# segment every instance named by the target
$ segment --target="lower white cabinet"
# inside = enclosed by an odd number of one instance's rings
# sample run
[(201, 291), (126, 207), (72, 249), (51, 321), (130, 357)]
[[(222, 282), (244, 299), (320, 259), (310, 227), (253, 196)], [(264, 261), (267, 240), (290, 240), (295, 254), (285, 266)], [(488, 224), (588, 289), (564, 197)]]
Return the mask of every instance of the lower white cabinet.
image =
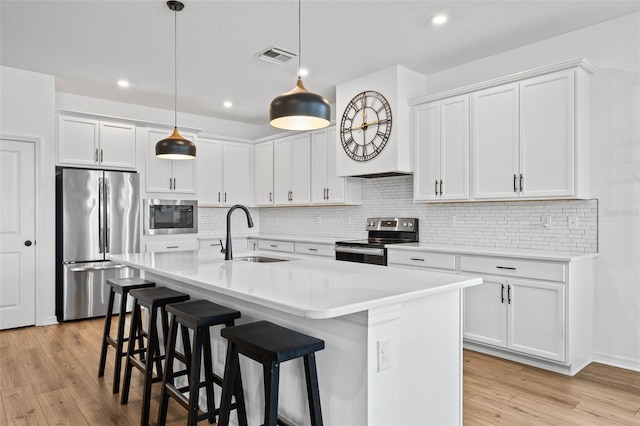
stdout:
[(294, 243), (290, 241), (286, 241), (259, 239), (257, 245), (259, 250), (268, 250), (284, 252), (293, 253), (294, 251)]
[(306, 242), (279, 240), (254, 238), (253, 238), (247, 239), (247, 248), (254, 251), (259, 250), (275, 251), (315, 256), (334, 259), (335, 258), (334, 243), (314, 242)]
[(175, 251), (194, 250), (198, 249), (198, 243), (194, 238), (193, 240), (177, 241), (161, 241), (147, 242), (145, 245), (145, 252), (164, 252)]
[(561, 362), (565, 362), (565, 336), (566, 332), (565, 315), (565, 285), (529, 280), (483, 277), (483, 285), (465, 289), (464, 330), (463, 338), (539, 357)]
[(307, 255), (322, 256), (322, 257), (335, 258), (335, 249), (334, 251), (335, 244), (310, 243), (306, 242), (295, 242), (295, 254)]
[(388, 265), (391, 266), (410, 267), (420, 269), (438, 270), (454, 272), (456, 265), (456, 255), (448, 253), (438, 253), (421, 251), (389, 250), (388, 253)]

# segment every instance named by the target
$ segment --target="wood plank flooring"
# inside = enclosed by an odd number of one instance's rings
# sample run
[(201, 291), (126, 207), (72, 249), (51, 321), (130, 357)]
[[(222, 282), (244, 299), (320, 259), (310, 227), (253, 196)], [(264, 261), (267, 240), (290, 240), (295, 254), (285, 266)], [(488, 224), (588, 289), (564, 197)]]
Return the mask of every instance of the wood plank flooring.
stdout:
[[(105, 377), (98, 378), (97, 373), (103, 318), (44, 327), (33, 327), (0, 331), (0, 425), (139, 425), (142, 385), (139, 372), (134, 370), (128, 405), (120, 405), (119, 396), (111, 393), (114, 351), (109, 349)], [(466, 350), (464, 356), (464, 425), (640, 425), (640, 373), (593, 363), (573, 378)], [(184, 409), (172, 401), (169, 408), (169, 425), (185, 424), (186, 414)], [(151, 410), (153, 420), (158, 410), (159, 385), (153, 385), (154, 395)]]

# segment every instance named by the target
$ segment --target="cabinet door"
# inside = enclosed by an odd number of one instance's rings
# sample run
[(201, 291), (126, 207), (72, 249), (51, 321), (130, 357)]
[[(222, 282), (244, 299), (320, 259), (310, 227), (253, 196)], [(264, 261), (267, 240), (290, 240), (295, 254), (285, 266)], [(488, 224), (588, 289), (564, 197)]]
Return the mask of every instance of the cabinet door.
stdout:
[(514, 83), (483, 90), (472, 94), (472, 129), (471, 133), (473, 158), (472, 164), (473, 198), (513, 198), (519, 196), (518, 178), (519, 172), (519, 126), (518, 103), (518, 84)]
[(439, 199), (440, 159), (441, 155), (440, 148), (441, 131), (440, 124), (440, 103), (436, 102), (423, 105), (416, 106), (413, 113), (414, 120), (414, 133), (416, 160), (414, 178), (414, 200), (432, 200)]
[(326, 190), (328, 186), (328, 133), (326, 129), (316, 131), (311, 134), (311, 183), (312, 189), (311, 191), (312, 203), (326, 203)]
[(506, 279), (501, 279), (483, 277), (483, 284), (464, 289), (464, 338), (500, 347), (507, 347), (507, 296)]
[(101, 165), (122, 168), (135, 169), (136, 165), (136, 126), (127, 124), (106, 122), (102, 121), (99, 126), (99, 160)]
[(440, 194), (442, 199), (453, 200), (469, 199), (469, 97), (465, 95), (441, 101), (441, 175), (442, 185)]
[[(332, 126), (327, 129), (327, 196), (327, 202), (334, 203), (339, 203), (344, 202), (348, 199), (345, 193), (347, 184), (346, 178), (340, 177), (337, 176), (336, 165), (336, 154), (337, 134), (335, 126)], [(352, 191), (349, 195), (352, 197)]]
[(198, 141), (196, 161), (198, 165), (197, 169), (198, 191), (198, 201), (200, 206), (209, 205), (217, 206), (222, 204), (223, 180), (222, 181), (223, 173), (223, 142), (216, 140), (203, 138), (199, 138)]
[(548, 283), (533, 281), (509, 279), (511, 302), (508, 309), (508, 348), (514, 350), (528, 354), (563, 362), (565, 361), (565, 286), (561, 284)]
[(226, 205), (243, 204), (251, 204), (252, 196), (251, 153), (251, 145), (247, 144), (237, 143), (225, 142), (224, 147), (224, 201)]
[(311, 200), (311, 136), (308, 132), (292, 136), (292, 144), (291, 177), (292, 203), (297, 204), (310, 204)]
[(60, 116), (58, 119), (58, 162), (63, 163), (79, 165), (95, 165), (98, 160), (98, 138), (99, 132), (98, 121), (71, 117), (64, 117)]
[[(179, 193), (196, 193), (197, 183), (197, 163), (193, 160), (171, 160), (172, 166), (172, 175), (174, 182), (173, 191)], [(192, 141), (195, 141), (195, 136), (182, 133), (183, 137)]]
[(273, 205), (274, 171), (273, 141), (269, 141), (258, 144), (255, 151), (256, 157), (256, 203), (258, 206), (269, 205)]
[(550, 74), (526, 80), (520, 83), (520, 171), (523, 176), (523, 187), (522, 196), (531, 197), (556, 197), (569, 196), (574, 193), (574, 82), (574, 71), (570, 70)]
[(147, 192), (171, 192), (173, 187), (172, 180), (172, 160), (160, 159), (155, 156), (155, 146), (157, 142), (168, 137), (172, 133), (167, 130), (148, 130), (148, 140), (146, 160), (145, 188)]
[(292, 150), (291, 137), (274, 140), (274, 203), (280, 205), (290, 204), (291, 179), (292, 161)]

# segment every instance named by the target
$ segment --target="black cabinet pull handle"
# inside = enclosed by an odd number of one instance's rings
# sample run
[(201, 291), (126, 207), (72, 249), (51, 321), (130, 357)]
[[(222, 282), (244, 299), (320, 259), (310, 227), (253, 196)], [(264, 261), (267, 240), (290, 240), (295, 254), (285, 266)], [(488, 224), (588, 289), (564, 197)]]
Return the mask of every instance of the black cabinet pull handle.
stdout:
[(272, 192), (269, 192), (269, 202), (270, 202), (274, 201), (272, 199)]
[(517, 177), (515, 173), (513, 176), (513, 189), (514, 193), (517, 192), (517, 185), (516, 187)]
[(508, 304), (511, 304), (511, 285), (508, 285), (507, 288), (507, 294)]
[(167, 249), (174, 249), (179, 248), (179, 246), (166, 246)]
[(410, 258), (410, 260), (414, 261), (418, 261), (423, 262), (426, 260), (422, 258)]
[(221, 200), (221, 192), (218, 192), (218, 202), (222, 201)]
[(96, 160), (94, 160), (97, 164), (98, 160), (98, 150), (96, 147), (95, 152), (94, 159)]
[(504, 303), (505, 301), (504, 293), (505, 287), (505, 286), (503, 283), (501, 286), (501, 303)]
[(435, 183), (435, 194), (437, 197), (438, 193), (438, 181), (436, 178)]
[(227, 200), (227, 194), (225, 191), (224, 196), (224, 201), (226, 204)]
[(514, 270), (515, 272), (516, 268), (514, 267), (508, 267), (500, 266), (496, 266), (497, 269), (512, 270)]
[(317, 252), (319, 250), (316, 248), (308, 248), (309, 251)]
[(519, 184), (520, 188), (520, 192), (524, 191), (523, 190), (523, 174), (520, 174), (520, 180)]
[(103, 162), (103, 149), (100, 149), (100, 162)]
[(443, 191), (442, 187), (443, 183), (443, 180), (440, 180), (440, 193), (441, 197), (443, 195)]
[(327, 200), (331, 199), (330, 198), (329, 193), (330, 189), (328, 188), (326, 189), (327, 193), (326, 191), (327, 196)]

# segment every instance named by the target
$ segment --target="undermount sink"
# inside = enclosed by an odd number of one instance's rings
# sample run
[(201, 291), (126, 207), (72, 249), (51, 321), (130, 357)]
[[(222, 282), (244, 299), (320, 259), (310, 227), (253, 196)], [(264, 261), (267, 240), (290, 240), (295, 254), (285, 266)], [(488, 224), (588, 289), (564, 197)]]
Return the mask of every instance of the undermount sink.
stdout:
[(282, 259), (260, 256), (242, 256), (240, 257), (234, 257), (234, 260), (244, 261), (251, 262), (262, 263), (281, 262), (289, 260), (287, 259)]

